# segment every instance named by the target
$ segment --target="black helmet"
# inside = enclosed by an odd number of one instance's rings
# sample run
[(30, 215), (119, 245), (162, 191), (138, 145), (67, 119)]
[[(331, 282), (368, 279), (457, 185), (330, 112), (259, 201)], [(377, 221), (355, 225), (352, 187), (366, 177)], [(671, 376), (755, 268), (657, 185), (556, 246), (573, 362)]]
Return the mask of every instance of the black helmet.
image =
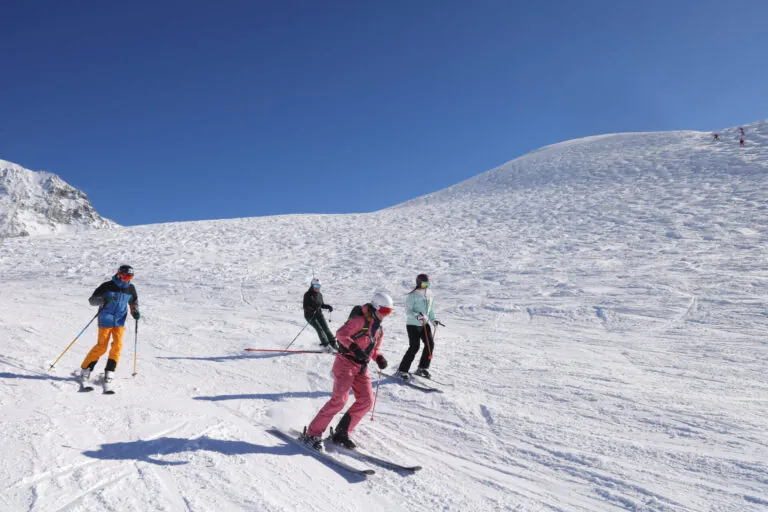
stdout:
[(422, 287), (422, 283), (426, 282), (429, 283), (429, 278), (427, 274), (419, 274), (416, 279), (416, 284), (417, 288), (421, 288)]
[(118, 270), (118, 273), (127, 276), (133, 276), (134, 272), (133, 268), (129, 265), (121, 265)]

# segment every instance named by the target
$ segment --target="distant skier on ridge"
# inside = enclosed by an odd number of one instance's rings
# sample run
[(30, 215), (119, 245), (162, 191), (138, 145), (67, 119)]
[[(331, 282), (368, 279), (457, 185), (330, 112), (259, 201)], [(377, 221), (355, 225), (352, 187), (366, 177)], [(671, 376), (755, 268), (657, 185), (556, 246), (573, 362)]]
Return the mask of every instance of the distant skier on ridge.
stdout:
[(133, 318), (138, 321), (140, 317), (137, 291), (131, 281), (135, 275), (132, 267), (128, 265), (121, 265), (112, 279), (101, 284), (93, 293), (89, 300), (90, 305), (99, 307), (98, 322), (98, 336), (97, 343), (88, 353), (82, 363), (80, 377), (81, 383), (87, 382), (100, 357), (106, 353), (111, 336), (112, 343), (105, 370), (104, 379), (104, 391), (111, 391), (111, 384), (115, 370), (119, 361), (126, 317), (129, 309)]
[(409, 370), (422, 342), (425, 347), (422, 352), (418, 368), (414, 374), (422, 377), (431, 378), (429, 368), (434, 348), (433, 332), (428, 322), (436, 324), (434, 306), (434, 297), (430, 289), (430, 282), (427, 274), (419, 274), (416, 279), (416, 287), (407, 295), (406, 304), (406, 327), (410, 345), (401, 362), (396, 375), (404, 380), (410, 380)]
[(334, 308), (330, 305), (324, 303), (323, 295), (320, 291), (322, 284), (318, 278), (313, 278), (311, 282), (310, 287), (305, 293), (303, 299), (303, 304), (304, 316), (307, 322), (316, 330), (319, 337), (321, 346), (328, 348), (337, 348), (337, 341), (333, 334), (330, 330), (327, 322), (322, 313), (322, 308), (332, 312)]
[(368, 361), (373, 360), (382, 371), (388, 364), (386, 358), (379, 352), (383, 334), (382, 321), (393, 311), (393, 301), (387, 293), (376, 292), (370, 303), (360, 306), (354, 306), (346, 323), (336, 332), (339, 345), (339, 352), (336, 356), (333, 368), (334, 383), (332, 397), (321, 409), (306, 428), (300, 439), (307, 446), (319, 451), (324, 451), (322, 435), (336, 414), (344, 408), (351, 388), (355, 397), (355, 402), (342, 417), (337, 426), (332, 437), (333, 442), (349, 449), (355, 449), (356, 445), (349, 437), (357, 425), (373, 405), (373, 391), (370, 377), (367, 370)]

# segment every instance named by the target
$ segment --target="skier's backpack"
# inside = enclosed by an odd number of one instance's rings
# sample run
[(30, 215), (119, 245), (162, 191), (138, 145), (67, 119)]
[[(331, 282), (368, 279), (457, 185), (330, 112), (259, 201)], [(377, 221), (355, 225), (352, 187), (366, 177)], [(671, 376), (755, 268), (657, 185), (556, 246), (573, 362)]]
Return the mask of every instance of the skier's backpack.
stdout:
[[(361, 330), (351, 336), (352, 340), (356, 340), (361, 337), (369, 334), (369, 325), (372, 325), (375, 320), (370, 324), (369, 324), (365, 318), (364, 325)], [(365, 316), (363, 308), (365, 306), (358, 305), (354, 306), (349, 315), (347, 322), (353, 318)], [(369, 346), (369, 350), (373, 347), (373, 343)], [(366, 304), (371, 308), (370, 304)]]
[(348, 317), (347, 321), (351, 320), (353, 318), (361, 316), (364, 316), (363, 306), (359, 305), (355, 305), (352, 309)]

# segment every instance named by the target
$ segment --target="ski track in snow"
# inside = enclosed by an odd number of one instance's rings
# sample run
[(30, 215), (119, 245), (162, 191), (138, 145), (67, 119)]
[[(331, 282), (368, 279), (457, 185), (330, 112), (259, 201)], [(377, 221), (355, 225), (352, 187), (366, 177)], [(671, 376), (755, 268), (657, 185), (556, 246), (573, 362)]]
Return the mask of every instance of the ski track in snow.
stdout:
[[(98, 232), (6, 240), (0, 248), (0, 330), (5, 341), (0, 361), (3, 456), (0, 460), (0, 506), (1, 510), (81, 511), (334, 510), (485, 511), (759, 511), (768, 507), (768, 379), (764, 373), (768, 355), (768, 124), (748, 125), (748, 148), (696, 132), (609, 135), (571, 141), (541, 149), (453, 187), (377, 213), (354, 215), (303, 215), (152, 225)], [(407, 346), (402, 307), (417, 272), (432, 275), (440, 321), (433, 371), (443, 393), (426, 394), (388, 379), (380, 382), (374, 422), (365, 417), (354, 437), (374, 454), (425, 468), (411, 476), (371, 466), (377, 474), (362, 482), (335, 471), (266, 432), (272, 426), (302, 429), (327, 399), (332, 386), (330, 354), (247, 354), (244, 348), (284, 348), (304, 326), (300, 301), (313, 273), (323, 278), (325, 299), (335, 306), (330, 327), (337, 330), (353, 305), (365, 302), (376, 288), (390, 291), (398, 307), (385, 324), (384, 354), (396, 367)], [(134, 332), (130, 321), (117, 374), (117, 394), (79, 393), (72, 374), (95, 341), (95, 326), (86, 331), (50, 373), (46, 370), (90, 318), (87, 296), (124, 261), (134, 265), (142, 309), (136, 377), (132, 377)], [(291, 348), (316, 348), (316, 334), (307, 327)], [(359, 468), (366, 463), (340, 456)]]

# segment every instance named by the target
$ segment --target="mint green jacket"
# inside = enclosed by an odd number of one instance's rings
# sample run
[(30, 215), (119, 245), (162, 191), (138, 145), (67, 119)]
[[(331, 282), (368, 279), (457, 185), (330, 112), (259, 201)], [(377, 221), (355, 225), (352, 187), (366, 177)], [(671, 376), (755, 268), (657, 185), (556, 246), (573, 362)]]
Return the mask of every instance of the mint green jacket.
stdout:
[(434, 296), (429, 288), (423, 291), (418, 288), (407, 295), (406, 304), (406, 321), (407, 325), (416, 325), (421, 326), (423, 323), (416, 318), (420, 315), (427, 317), (429, 321), (435, 321), (434, 304)]

